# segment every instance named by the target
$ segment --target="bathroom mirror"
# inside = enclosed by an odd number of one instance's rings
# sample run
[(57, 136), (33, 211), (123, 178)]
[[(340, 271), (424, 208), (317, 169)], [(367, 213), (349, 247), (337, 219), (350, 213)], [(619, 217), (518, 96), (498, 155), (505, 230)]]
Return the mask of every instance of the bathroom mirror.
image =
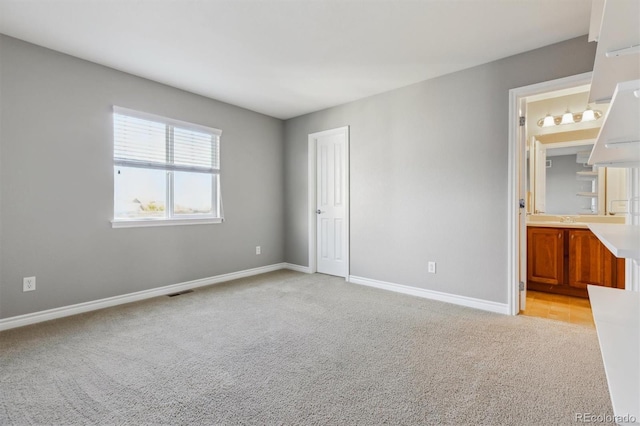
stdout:
[(554, 143), (543, 143), (535, 138), (531, 138), (527, 164), (528, 170), (529, 212), (535, 214), (568, 215), (612, 215), (626, 213), (626, 206), (622, 202), (626, 197), (626, 169), (598, 168), (586, 164), (595, 140), (583, 140)]

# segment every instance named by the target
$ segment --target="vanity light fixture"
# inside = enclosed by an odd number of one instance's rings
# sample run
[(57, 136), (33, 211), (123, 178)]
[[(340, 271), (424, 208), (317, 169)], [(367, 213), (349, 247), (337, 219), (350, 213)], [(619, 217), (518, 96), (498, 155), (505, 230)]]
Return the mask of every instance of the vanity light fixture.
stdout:
[(567, 110), (563, 115), (553, 116), (551, 114), (547, 114), (544, 118), (539, 119), (537, 123), (539, 127), (550, 127), (558, 125), (579, 123), (597, 120), (602, 117), (602, 112), (598, 110), (593, 110), (588, 106), (583, 112), (573, 113)]

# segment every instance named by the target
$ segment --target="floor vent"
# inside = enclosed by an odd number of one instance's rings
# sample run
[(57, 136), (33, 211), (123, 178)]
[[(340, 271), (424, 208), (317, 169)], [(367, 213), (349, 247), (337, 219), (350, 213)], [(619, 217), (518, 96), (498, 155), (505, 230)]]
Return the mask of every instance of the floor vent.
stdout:
[(194, 290), (190, 290), (192, 289), (188, 290), (187, 290), (175, 293), (170, 294), (166, 295), (169, 297), (173, 297), (185, 294), (194, 292)]

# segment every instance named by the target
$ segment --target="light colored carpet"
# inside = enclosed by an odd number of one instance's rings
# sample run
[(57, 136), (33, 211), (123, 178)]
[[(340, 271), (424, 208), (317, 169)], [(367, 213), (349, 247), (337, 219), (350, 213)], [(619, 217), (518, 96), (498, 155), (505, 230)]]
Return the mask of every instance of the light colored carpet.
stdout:
[(48, 424), (361, 424), (458, 424), (529, 425), (574, 424), (575, 413), (612, 414), (596, 334), (592, 328), (527, 317), (509, 317), (359, 286), (334, 277), (280, 271), (202, 289), (175, 298), (162, 297), (0, 333), (0, 425)]

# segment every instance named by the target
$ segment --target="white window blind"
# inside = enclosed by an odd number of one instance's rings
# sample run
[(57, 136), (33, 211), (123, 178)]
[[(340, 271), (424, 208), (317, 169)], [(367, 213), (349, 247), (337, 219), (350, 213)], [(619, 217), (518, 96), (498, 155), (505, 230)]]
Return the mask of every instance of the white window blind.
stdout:
[(219, 184), (220, 162), (219, 150), (221, 130), (114, 106), (113, 124), (114, 134), (114, 221), (157, 221), (222, 218)]
[(220, 130), (169, 119), (118, 107), (114, 107), (114, 164), (132, 167), (139, 167), (211, 173), (219, 173), (219, 138), (221, 134)]

